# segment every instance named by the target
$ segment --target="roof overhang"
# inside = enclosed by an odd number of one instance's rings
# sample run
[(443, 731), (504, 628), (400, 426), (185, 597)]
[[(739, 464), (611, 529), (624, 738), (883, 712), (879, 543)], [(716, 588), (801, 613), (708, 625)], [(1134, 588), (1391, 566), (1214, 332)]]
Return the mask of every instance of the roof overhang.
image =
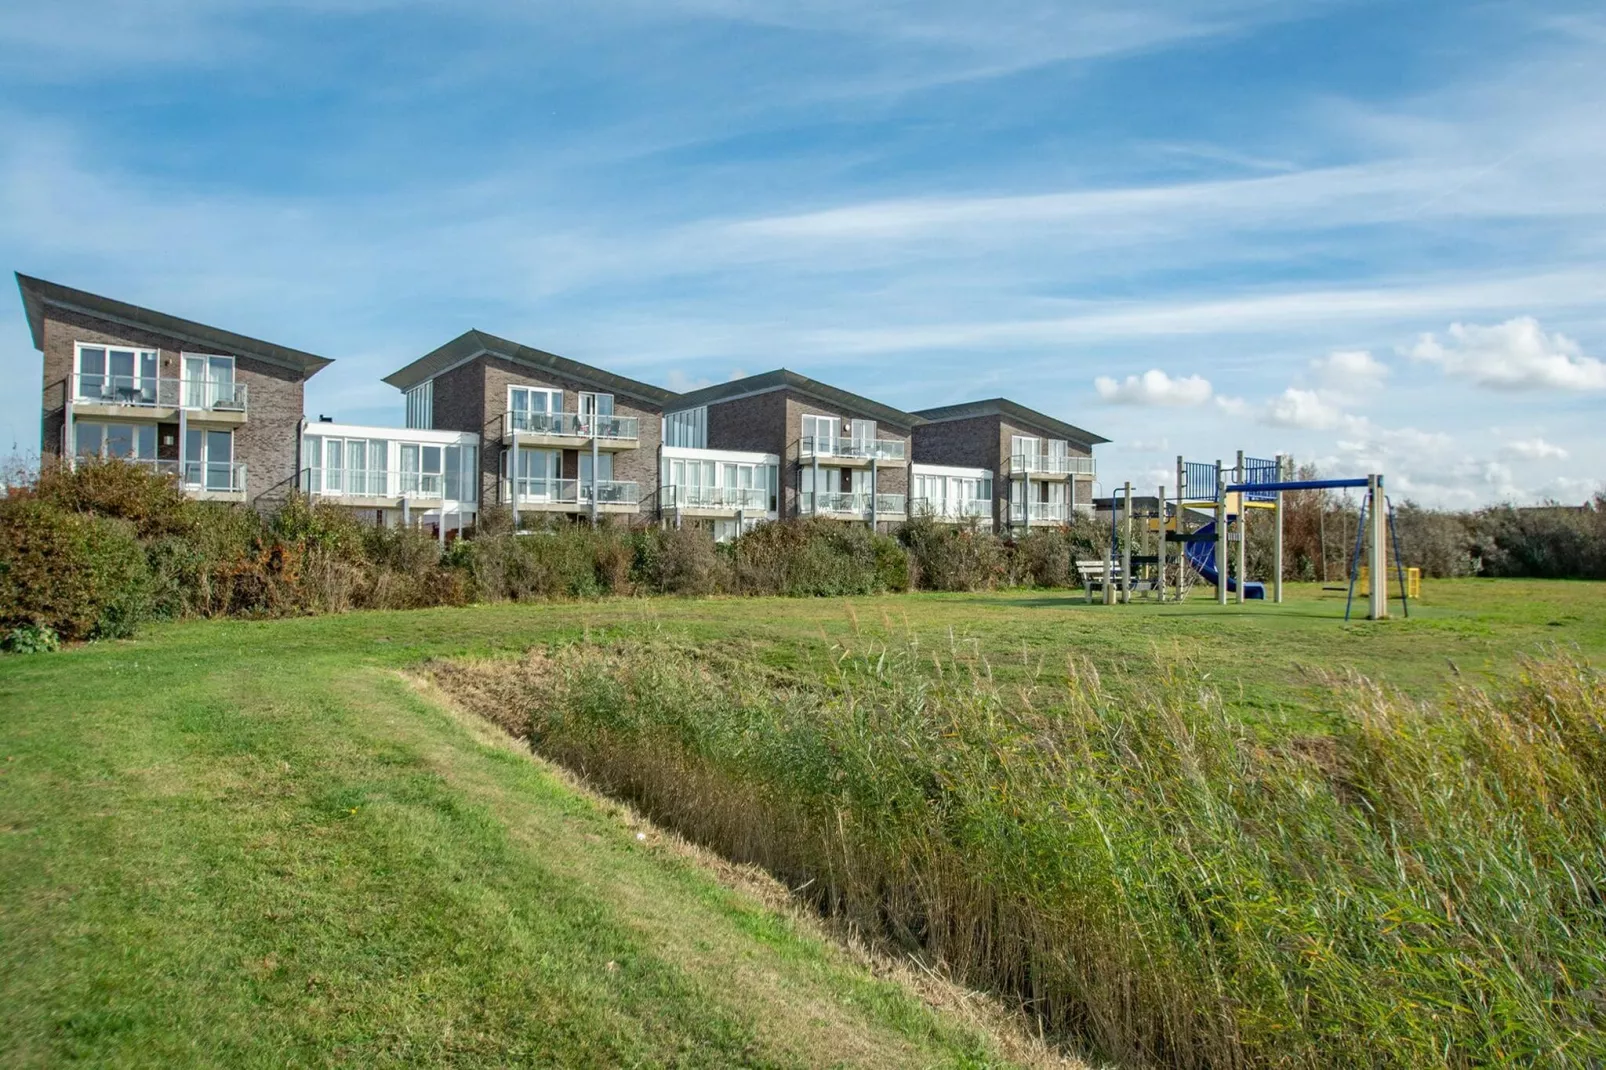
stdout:
[(384, 378), (383, 382), (405, 391), (482, 356), (497, 357), (539, 371), (547, 371), (619, 395), (623, 395), (658, 408), (666, 408), (679, 400), (674, 392), (557, 355), (473, 329), (457, 337)]
[(779, 391), (790, 391), (834, 407), (864, 413), (878, 421), (907, 431), (924, 422), (920, 416), (782, 368), (683, 394), (676, 399), (674, 412)]
[(163, 335), (208, 350), (244, 355), (299, 373), (305, 380), (330, 363), (331, 359), (94, 294), (16, 273), (34, 347), (44, 351), (44, 322), (48, 309), (55, 308), (91, 316), (98, 319)]
[(1106, 443), (1111, 440), (1005, 398), (1001, 397), (917, 411), (916, 415), (927, 422), (937, 423), (988, 416), (998, 416), (1090, 446)]

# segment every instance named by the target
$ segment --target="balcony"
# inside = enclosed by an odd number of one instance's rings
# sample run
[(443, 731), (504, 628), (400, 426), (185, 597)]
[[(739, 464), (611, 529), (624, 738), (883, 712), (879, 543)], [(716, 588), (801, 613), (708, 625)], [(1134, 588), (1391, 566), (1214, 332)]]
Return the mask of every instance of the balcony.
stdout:
[(907, 443), (901, 440), (875, 439), (828, 438), (805, 435), (800, 442), (800, 457), (804, 460), (828, 460), (836, 465), (867, 466), (871, 461), (901, 464), (907, 460)]
[(806, 515), (817, 515), (866, 520), (870, 519), (872, 502), (878, 519), (904, 516), (906, 509), (906, 497), (900, 494), (872, 494), (864, 492), (805, 492), (801, 494), (800, 512)]
[(733, 488), (714, 486), (667, 485), (663, 487), (660, 494), (662, 508), (684, 512), (729, 515), (733, 516), (739, 511), (746, 513), (767, 514), (770, 510), (770, 495), (766, 488)]
[(1094, 459), (1088, 456), (1041, 454), (1015, 454), (1009, 459), (1009, 472), (1013, 474), (1038, 475), (1049, 478), (1061, 478), (1069, 476), (1079, 476), (1092, 477), (1096, 475)]
[(124, 457), (122, 461), (174, 478), (184, 492), (201, 500), (245, 501), (247, 482), (246, 465), (242, 462), (181, 462), (177, 460)]
[(962, 522), (974, 519), (990, 522), (994, 513), (991, 499), (946, 500), (927, 498), (916, 498), (910, 500), (910, 516), (926, 516), (939, 521), (950, 522)]
[(460, 495), (465, 489), (470, 496), (464, 499), (448, 498), (448, 488), (443, 474), (410, 471), (340, 468), (310, 468), (302, 470), (301, 488), (314, 497), (362, 507), (397, 507), (403, 499), (422, 507), (437, 506), (449, 500), (473, 504), (475, 486), (472, 478), (464, 481), (466, 485), (456, 489)]
[[(636, 482), (618, 481), (583, 481), (572, 479), (519, 478), (513, 481), (517, 494), (515, 505), (521, 509), (562, 512), (589, 511), (594, 499), (599, 512), (633, 513), (639, 510), (639, 486)], [(508, 481), (503, 479), (504, 495), (509, 493)]]
[(1063, 524), (1067, 522), (1070, 507), (1065, 502), (1032, 502), (1028, 503), (1012, 502), (1010, 512), (1010, 516), (1012, 524), (1021, 524), (1027, 522), (1027, 513), (1023, 512), (1022, 505), (1029, 506), (1029, 524)]
[(73, 376), (73, 404), (81, 414), (122, 417), (145, 416), (154, 419), (175, 419), (180, 409), (212, 422), (243, 423), (248, 405), (247, 384), (230, 380), (178, 378), (79, 373)]
[(510, 443), (515, 432), (523, 445), (550, 445), (572, 448), (595, 439), (602, 449), (631, 449), (639, 446), (639, 419), (634, 417), (558, 412), (515, 411), (505, 414), (503, 442)]

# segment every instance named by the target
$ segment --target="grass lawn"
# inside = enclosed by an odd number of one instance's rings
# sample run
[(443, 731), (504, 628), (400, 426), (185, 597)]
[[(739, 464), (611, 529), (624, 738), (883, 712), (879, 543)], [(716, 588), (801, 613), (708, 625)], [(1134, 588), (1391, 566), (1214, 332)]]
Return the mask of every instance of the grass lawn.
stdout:
[(911, 633), (924, 645), (986, 659), (1001, 676), (1056, 670), (1072, 654), (1116, 675), (1153, 672), (1154, 656), (1187, 664), (1269, 728), (1317, 729), (1331, 711), (1318, 672), (1354, 669), (1426, 697), (1457, 678), (1512, 671), (1520, 655), (1559, 641), (1606, 661), (1606, 585), (1504, 581), (1431, 582), (1409, 621), (1341, 623), (1342, 603), (1296, 588), (1285, 606), (1083, 606), (1079, 593), (899, 596), (848, 600), (619, 600), (598, 603), (479, 607), (265, 622), (198, 622), (150, 628), (139, 639), (0, 661), (0, 1063), (51, 1065), (75, 1058), (97, 1063), (585, 1065), (986, 1065), (997, 1057), (977, 1030), (926, 1006), (754, 897), (729, 888), (670, 844), (638, 837), (626, 820), (415, 688), (402, 673), (428, 656), (484, 655), (621, 628), (658, 628), (807, 673), (841, 645), (855, 649)]

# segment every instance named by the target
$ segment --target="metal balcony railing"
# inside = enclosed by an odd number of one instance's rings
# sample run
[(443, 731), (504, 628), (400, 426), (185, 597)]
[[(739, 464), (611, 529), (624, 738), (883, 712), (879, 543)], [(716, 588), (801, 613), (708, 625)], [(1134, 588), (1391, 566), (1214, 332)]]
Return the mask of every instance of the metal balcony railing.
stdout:
[(190, 410), (244, 413), (247, 409), (248, 389), (246, 383), (208, 378), (180, 378), (79, 373), (73, 377), (75, 402), (155, 408), (182, 408)]
[(639, 437), (639, 418), (630, 417), (560, 412), (535, 412), (514, 410), (507, 414), (509, 430), (522, 433), (581, 438), (616, 439), (635, 439)]
[(1096, 475), (1094, 458), (1072, 455), (1061, 456), (1050, 454), (1015, 454), (1010, 457), (1010, 472), (1018, 474), (1034, 474), (1092, 476)]
[(873, 459), (878, 460), (903, 461), (907, 454), (907, 443), (901, 440), (836, 438), (805, 436), (801, 439), (800, 455), (805, 458), (822, 457), (863, 460)]
[(988, 499), (967, 499), (961, 500), (922, 498), (915, 498), (910, 501), (911, 515), (923, 515), (942, 520), (990, 519), (993, 514), (992, 501)]
[(769, 491), (764, 488), (738, 488), (679, 485), (670, 485), (662, 488), (663, 506), (667, 508), (693, 508), (768, 511), (769, 503)]
[(571, 479), (519, 478), (513, 481), (518, 504), (536, 504), (589, 505), (594, 499), (598, 505), (639, 505), (639, 487), (637, 483), (626, 481), (598, 481), (593, 488), (593, 482)]

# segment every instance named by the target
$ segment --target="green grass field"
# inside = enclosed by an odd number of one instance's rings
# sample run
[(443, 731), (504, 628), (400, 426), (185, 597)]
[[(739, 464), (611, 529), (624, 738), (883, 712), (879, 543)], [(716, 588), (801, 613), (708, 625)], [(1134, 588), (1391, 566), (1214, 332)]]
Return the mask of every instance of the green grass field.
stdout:
[(1269, 731), (1318, 731), (1333, 711), (1321, 674), (1356, 670), (1416, 697), (1430, 697), (1452, 682), (1511, 672), (1521, 656), (1561, 642), (1597, 664), (1606, 659), (1606, 585), (1465, 580), (1430, 585), (1408, 621), (1341, 623), (1342, 603), (1296, 588), (1285, 606), (1083, 606), (1079, 594), (908, 595), (845, 601), (649, 599), (551, 605), (506, 605), (261, 622), (196, 622), (150, 628), (136, 640), (0, 661), (0, 1058), (6, 1065), (102, 1064), (347, 1065), (985, 1065), (1001, 1060), (990, 1037), (873, 973), (787, 914), (724, 884), (683, 850), (649, 835), (418, 688), (405, 675), (430, 657), (485, 656), (615, 631), (657, 630), (798, 673), (813, 673), (838, 654), (902, 636), (984, 661), (1000, 679), (1056, 672), (1072, 656), (1116, 677), (1151, 673), (1156, 655), (1209, 679), (1245, 717)]

